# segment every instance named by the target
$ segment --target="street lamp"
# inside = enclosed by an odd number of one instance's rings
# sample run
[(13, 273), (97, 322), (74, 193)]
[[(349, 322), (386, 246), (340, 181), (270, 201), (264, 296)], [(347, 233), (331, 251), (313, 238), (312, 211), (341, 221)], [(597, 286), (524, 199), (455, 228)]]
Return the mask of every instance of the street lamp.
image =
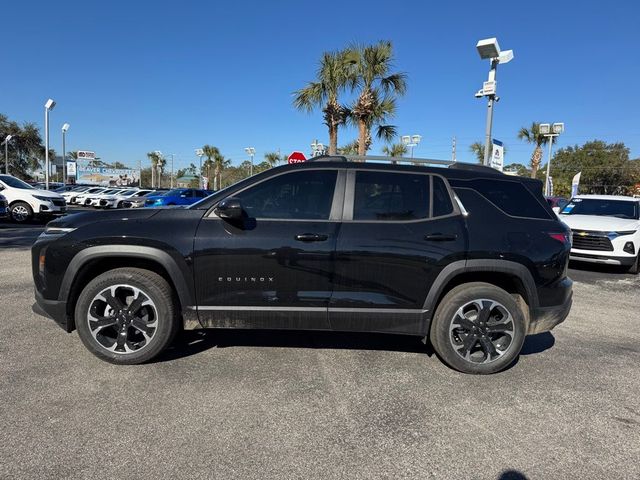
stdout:
[(549, 148), (549, 155), (547, 167), (546, 171), (545, 190), (545, 196), (551, 195), (551, 191), (549, 182), (550, 168), (552, 157), (552, 148), (554, 137), (558, 136), (564, 132), (564, 123), (555, 123), (551, 124), (539, 124), (539, 133), (548, 138)]
[(316, 140), (315, 140), (311, 143), (312, 153), (312, 157), (320, 156), (320, 155), (324, 154), (325, 147), (324, 144), (318, 142), (317, 138)]
[(54, 100), (48, 99), (44, 106), (45, 110), (45, 170), (46, 168), (45, 177), (45, 186), (46, 190), (49, 190), (49, 174), (50, 170), (49, 161), (49, 112), (54, 108), (56, 104)]
[(63, 170), (63, 185), (66, 185), (67, 181), (66, 162), (66, 133), (68, 130), (70, 126), (68, 123), (64, 123), (62, 127), (62, 148)]
[(491, 38), (478, 41), (476, 47), (481, 59), (490, 59), (490, 69), (487, 81), (483, 82), (483, 87), (475, 95), (477, 98), (488, 97), (488, 108), (487, 115), (484, 160), (484, 165), (490, 165), (489, 159), (492, 148), (491, 145), (492, 141), (491, 138), (494, 102), (499, 100), (496, 94), (496, 74), (498, 64), (504, 64), (510, 62), (514, 57), (513, 51), (509, 50), (501, 51), (496, 38)]
[(247, 147), (243, 150), (250, 156), (251, 161), (250, 172), (250, 176), (254, 175), (253, 174), (253, 161), (255, 153), (255, 151), (256, 151), (254, 147)]
[(421, 135), (406, 135), (401, 137), (401, 141), (405, 146), (410, 148), (410, 158), (413, 158), (413, 149), (420, 143), (421, 139)]
[(10, 134), (6, 136), (4, 141), (3, 142), (3, 143), (5, 147), (5, 174), (9, 175), (8, 167), (9, 169), (8, 154), (8, 144), (11, 139), (15, 137), (14, 136)]
[(170, 184), (170, 188), (173, 189), (174, 185), (174, 155), (176, 155), (172, 153), (171, 156), (171, 167)]
[(199, 188), (203, 190), (202, 170), (202, 159), (204, 155), (204, 153), (203, 149), (199, 148), (195, 149), (195, 153), (199, 158)]

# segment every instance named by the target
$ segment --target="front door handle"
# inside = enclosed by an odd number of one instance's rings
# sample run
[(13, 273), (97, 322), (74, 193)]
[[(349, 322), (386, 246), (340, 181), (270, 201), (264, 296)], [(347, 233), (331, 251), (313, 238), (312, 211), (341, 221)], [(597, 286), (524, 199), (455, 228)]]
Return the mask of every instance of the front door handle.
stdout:
[(309, 242), (320, 241), (324, 241), (328, 239), (328, 235), (322, 234), (309, 233), (305, 233), (303, 234), (299, 234), (295, 236), (296, 241)]
[(428, 241), (453, 241), (457, 239), (457, 235), (455, 234), (431, 233), (433, 234), (429, 234), (425, 235), (424, 239)]

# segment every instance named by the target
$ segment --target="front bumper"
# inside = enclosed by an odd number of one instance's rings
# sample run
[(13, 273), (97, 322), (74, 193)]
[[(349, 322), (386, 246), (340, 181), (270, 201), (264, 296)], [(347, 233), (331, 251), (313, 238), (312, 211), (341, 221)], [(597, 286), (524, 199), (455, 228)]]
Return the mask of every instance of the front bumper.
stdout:
[(38, 314), (52, 319), (62, 328), (69, 333), (74, 330), (73, 320), (67, 315), (66, 302), (58, 300), (52, 300), (46, 299), (35, 289), (35, 298), (36, 302), (32, 307), (33, 311)]
[(62, 215), (66, 213), (67, 209), (66, 204), (63, 206), (59, 205), (55, 205), (51, 202), (43, 202), (38, 205), (38, 207), (35, 212), (41, 215)]
[(631, 255), (627, 256), (611, 256), (599, 254), (594, 254), (580, 253), (572, 251), (570, 255), (570, 260), (574, 261), (620, 266), (632, 266), (636, 257)]

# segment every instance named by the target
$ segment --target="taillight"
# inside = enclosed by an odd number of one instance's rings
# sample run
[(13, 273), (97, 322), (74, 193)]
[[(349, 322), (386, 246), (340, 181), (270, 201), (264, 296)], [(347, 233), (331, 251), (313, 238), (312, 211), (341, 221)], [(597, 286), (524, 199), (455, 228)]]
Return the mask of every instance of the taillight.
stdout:
[(571, 237), (569, 233), (563, 233), (547, 232), (548, 235), (555, 240), (556, 240), (564, 244), (571, 245)]

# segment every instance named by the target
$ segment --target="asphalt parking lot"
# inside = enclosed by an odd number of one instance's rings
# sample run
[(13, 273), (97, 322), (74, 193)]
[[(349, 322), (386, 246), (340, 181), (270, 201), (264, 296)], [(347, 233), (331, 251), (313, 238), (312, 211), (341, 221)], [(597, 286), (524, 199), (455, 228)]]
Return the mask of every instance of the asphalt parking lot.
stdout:
[(609, 269), (573, 268), (574, 306), (568, 320), (550, 333), (529, 337), (519, 361), (509, 370), (486, 378), (460, 374), (444, 366), (419, 339), (378, 335), (228, 331), (184, 334), (156, 363), (120, 368), (98, 360), (83, 348), (76, 334), (66, 334), (52, 322), (30, 311), (34, 300), (28, 248), (43, 227), (35, 224), (19, 228), (0, 222), (0, 289), (1, 295), (0, 352), (0, 478), (365, 478), (473, 478), (484, 479), (591, 478), (640, 478), (640, 326), (638, 313), (640, 277)]

